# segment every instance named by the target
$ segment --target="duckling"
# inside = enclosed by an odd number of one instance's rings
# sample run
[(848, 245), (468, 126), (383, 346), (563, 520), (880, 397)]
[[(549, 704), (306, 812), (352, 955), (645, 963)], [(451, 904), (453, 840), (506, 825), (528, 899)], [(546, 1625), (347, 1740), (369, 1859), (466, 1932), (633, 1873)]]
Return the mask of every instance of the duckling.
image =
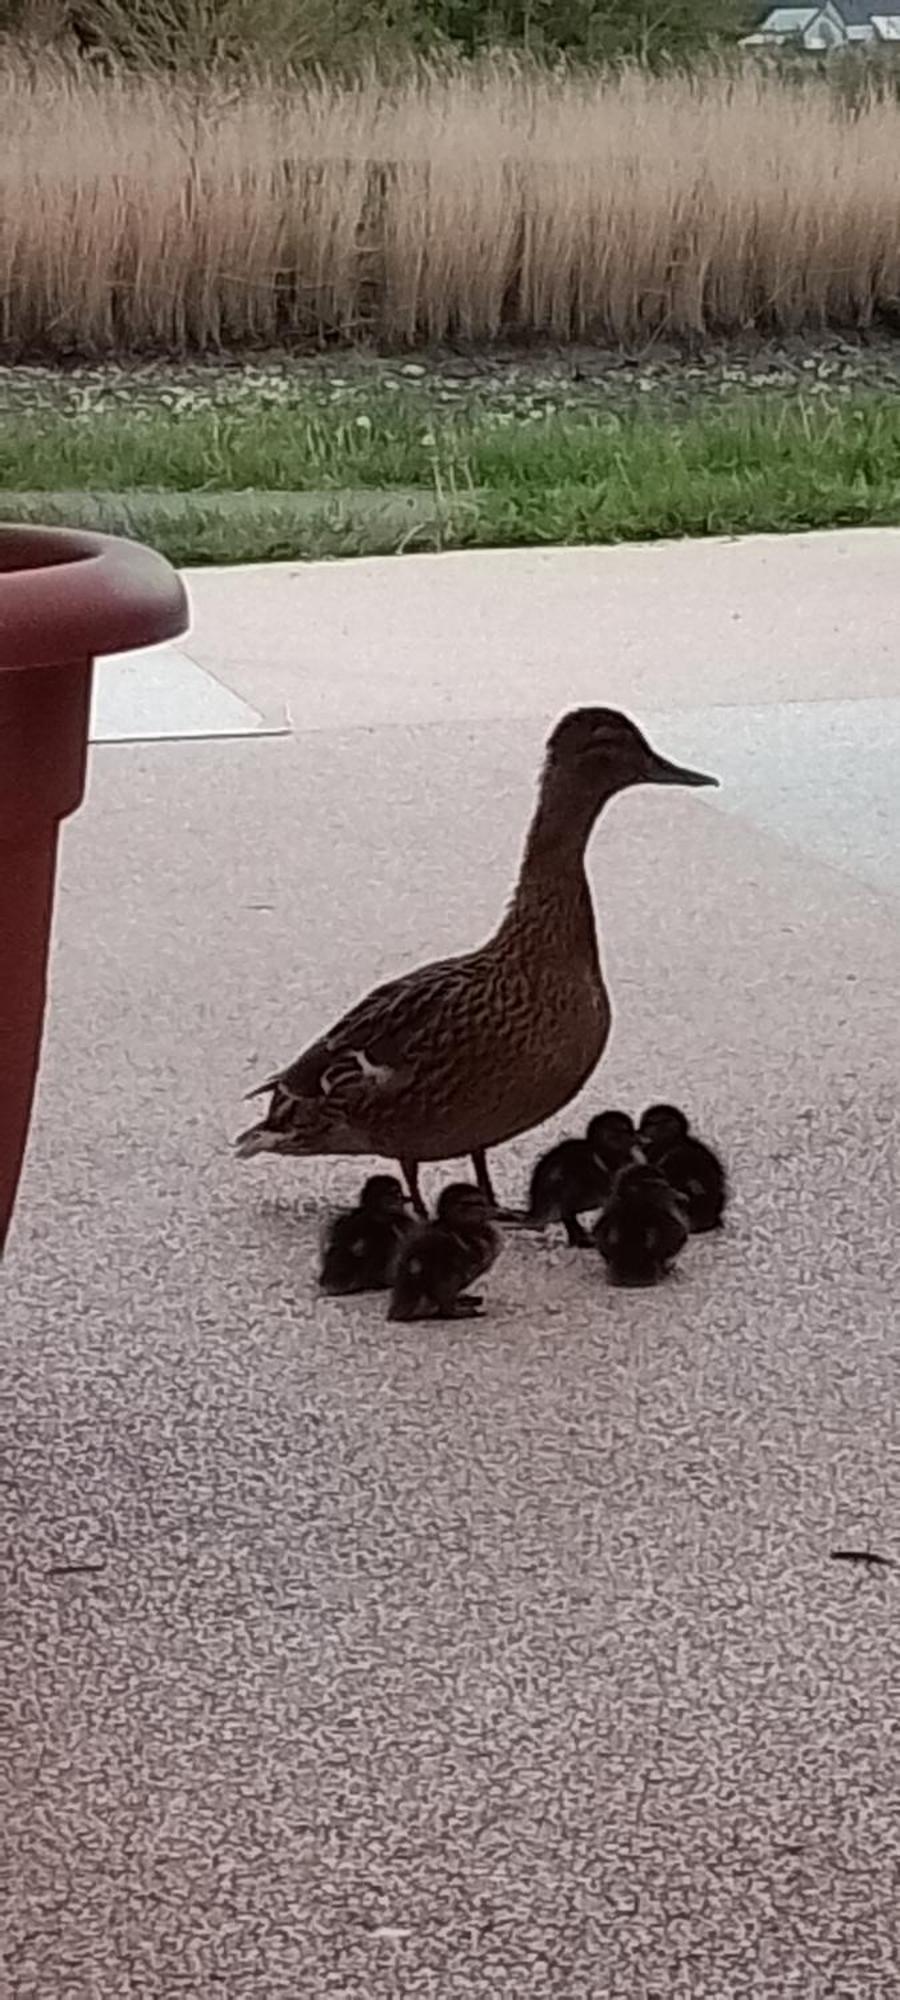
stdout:
[(579, 1215), (601, 1206), (611, 1191), (613, 1173), (631, 1158), (636, 1141), (634, 1122), (627, 1113), (609, 1110), (591, 1119), (584, 1139), (564, 1139), (537, 1161), (531, 1180), (527, 1218), (529, 1226), (542, 1227), (554, 1220), (563, 1224), (570, 1247), (590, 1247), (591, 1238), (578, 1220)]
[(610, 1199), (594, 1228), (594, 1240), (607, 1265), (610, 1282), (618, 1286), (653, 1285), (666, 1275), (689, 1237), (686, 1214), (669, 1183), (657, 1169), (638, 1163), (624, 1167), (616, 1177)]
[(364, 1183), (357, 1206), (336, 1217), (327, 1233), (319, 1279), (320, 1289), (331, 1295), (345, 1295), (390, 1288), (402, 1244), (416, 1226), (401, 1184), (393, 1175), (375, 1175)]
[(693, 1135), (687, 1117), (679, 1108), (666, 1104), (655, 1104), (644, 1112), (639, 1125), (639, 1140), (648, 1162), (658, 1166), (685, 1205), (691, 1233), (704, 1233), (721, 1227), (728, 1194), (726, 1173), (723, 1164), (714, 1151)]
[(531, 1177), (526, 1221), (530, 1227), (541, 1228), (554, 1221), (563, 1224), (570, 1247), (589, 1247), (590, 1238), (578, 1219), (580, 1214), (600, 1207), (609, 1192), (611, 1183), (608, 1171), (593, 1155), (586, 1139), (570, 1138), (558, 1143), (537, 1161)]
[(271, 1093), (266, 1116), (234, 1141), (238, 1156), (374, 1154), (398, 1161), (418, 1215), (426, 1214), (418, 1183), (420, 1163), (469, 1155), (484, 1198), (497, 1213), (486, 1152), (549, 1119), (578, 1094), (603, 1055), (612, 1014), (600, 964), (593, 907), (584, 864), (586, 845), (599, 814), (611, 797), (638, 784), (704, 786), (718, 781), (662, 758), (625, 714), (605, 708), (581, 708), (564, 715), (549, 736), (537, 803), (511, 904), (491, 939), (472, 952), (430, 963), (375, 989), (287, 1067), (249, 1094)]
[(388, 1318), (395, 1321), (468, 1318), (481, 1314), (482, 1298), (469, 1292), (468, 1287), (493, 1264), (500, 1250), (500, 1238), (491, 1221), (491, 1207), (481, 1190), (467, 1183), (454, 1183), (445, 1188), (438, 1199), (435, 1220), (421, 1226), (402, 1248), (395, 1275)]
[(612, 1178), (623, 1167), (631, 1163), (636, 1155), (638, 1143), (634, 1121), (628, 1112), (612, 1109), (597, 1115), (591, 1119), (587, 1129), (587, 1141), (595, 1157), (605, 1166)]

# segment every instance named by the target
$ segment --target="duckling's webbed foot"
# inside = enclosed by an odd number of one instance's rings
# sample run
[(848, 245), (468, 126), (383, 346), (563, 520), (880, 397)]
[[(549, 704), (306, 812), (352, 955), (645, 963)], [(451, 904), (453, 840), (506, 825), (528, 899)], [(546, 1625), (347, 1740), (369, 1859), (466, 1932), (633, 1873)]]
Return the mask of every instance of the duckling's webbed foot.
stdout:
[(466, 1319), (482, 1315), (482, 1296), (458, 1290), (459, 1275), (452, 1276), (448, 1273), (439, 1277), (435, 1274), (432, 1293), (435, 1317), (442, 1320)]

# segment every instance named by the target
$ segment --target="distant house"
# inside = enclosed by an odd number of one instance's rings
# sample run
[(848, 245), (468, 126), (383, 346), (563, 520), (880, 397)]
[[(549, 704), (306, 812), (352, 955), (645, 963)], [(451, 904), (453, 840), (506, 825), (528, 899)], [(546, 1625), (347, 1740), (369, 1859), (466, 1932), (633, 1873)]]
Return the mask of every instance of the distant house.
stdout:
[(754, 32), (742, 39), (742, 46), (763, 49), (799, 47), (815, 54), (862, 44), (900, 44), (900, 12), (884, 12), (884, 0), (837, 0), (825, 0), (825, 4), (817, 6), (777, 6), (768, 13)]

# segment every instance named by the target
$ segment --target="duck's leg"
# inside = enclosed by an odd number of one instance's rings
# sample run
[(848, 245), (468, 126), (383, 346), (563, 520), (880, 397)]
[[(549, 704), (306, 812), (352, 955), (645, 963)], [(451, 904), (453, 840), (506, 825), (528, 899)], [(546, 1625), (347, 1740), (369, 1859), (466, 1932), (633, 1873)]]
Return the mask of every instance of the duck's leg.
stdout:
[(492, 1211), (495, 1220), (520, 1227), (527, 1226), (526, 1212), (507, 1209), (498, 1205), (486, 1158), (486, 1151), (483, 1147), (472, 1153), (471, 1157), (478, 1187)]
[(477, 1186), (491, 1208), (496, 1209), (496, 1197), (487, 1163), (486, 1153), (485, 1149), (479, 1149), (472, 1154), (472, 1163), (475, 1171)]
[(421, 1219), (428, 1220), (428, 1212), (419, 1188), (419, 1163), (402, 1157), (399, 1161), (400, 1169), (407, 1186), (414, 1211)]

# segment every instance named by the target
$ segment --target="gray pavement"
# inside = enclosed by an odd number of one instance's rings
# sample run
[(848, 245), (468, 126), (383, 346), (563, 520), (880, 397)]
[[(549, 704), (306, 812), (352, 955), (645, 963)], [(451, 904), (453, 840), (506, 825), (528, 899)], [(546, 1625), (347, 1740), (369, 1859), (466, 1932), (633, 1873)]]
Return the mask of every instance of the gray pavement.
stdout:
[[(896, 1229), (898, 1212), (897, 535), (663, 549), (439, 559), (193, 578), (197, 622), (187, 650), (260, 715), (290, 705), (293, 735), (97, 747), (88, 805), (66, 834), (50, 1029), (33, 1145), (4, 1277), (3, 1507), (10, 1555), (3, 1631), (7, 1988), (12, 2000), (493, 2000), (895, 1996), (899, 1989), (900, 1571), (860, 1577), (828, 1559), (835, 1544), (900, 1552)], [(721, 767), (718, 798), (636, 793), (612, 805), (590, 858), (616, 1018), (611, 1048), (582, 1108), (675, 1094), (722, 1145), (735, 1179), (734, 1211), (722, 1242), (692, 1244), (672, 1284), (650, 1295), (611, 1295), (591, 1260), (547, 1240), (512, 1239), (489, 1283), (490, 1316), (472, 1328), (387, 1327), (379, 1305), (317, 1300), (311, 1278), (321, 1208), (357, 1185), (353, 1162), (235, 1166), (226, 1149), (247, 1087), (378, 977), (484, 934), (511, 883), (548, 715), (582, 696), (628, 705), (670, 753)], [(496, 1156), (502, 1192), (518, 1195), (540, 1135)]]

